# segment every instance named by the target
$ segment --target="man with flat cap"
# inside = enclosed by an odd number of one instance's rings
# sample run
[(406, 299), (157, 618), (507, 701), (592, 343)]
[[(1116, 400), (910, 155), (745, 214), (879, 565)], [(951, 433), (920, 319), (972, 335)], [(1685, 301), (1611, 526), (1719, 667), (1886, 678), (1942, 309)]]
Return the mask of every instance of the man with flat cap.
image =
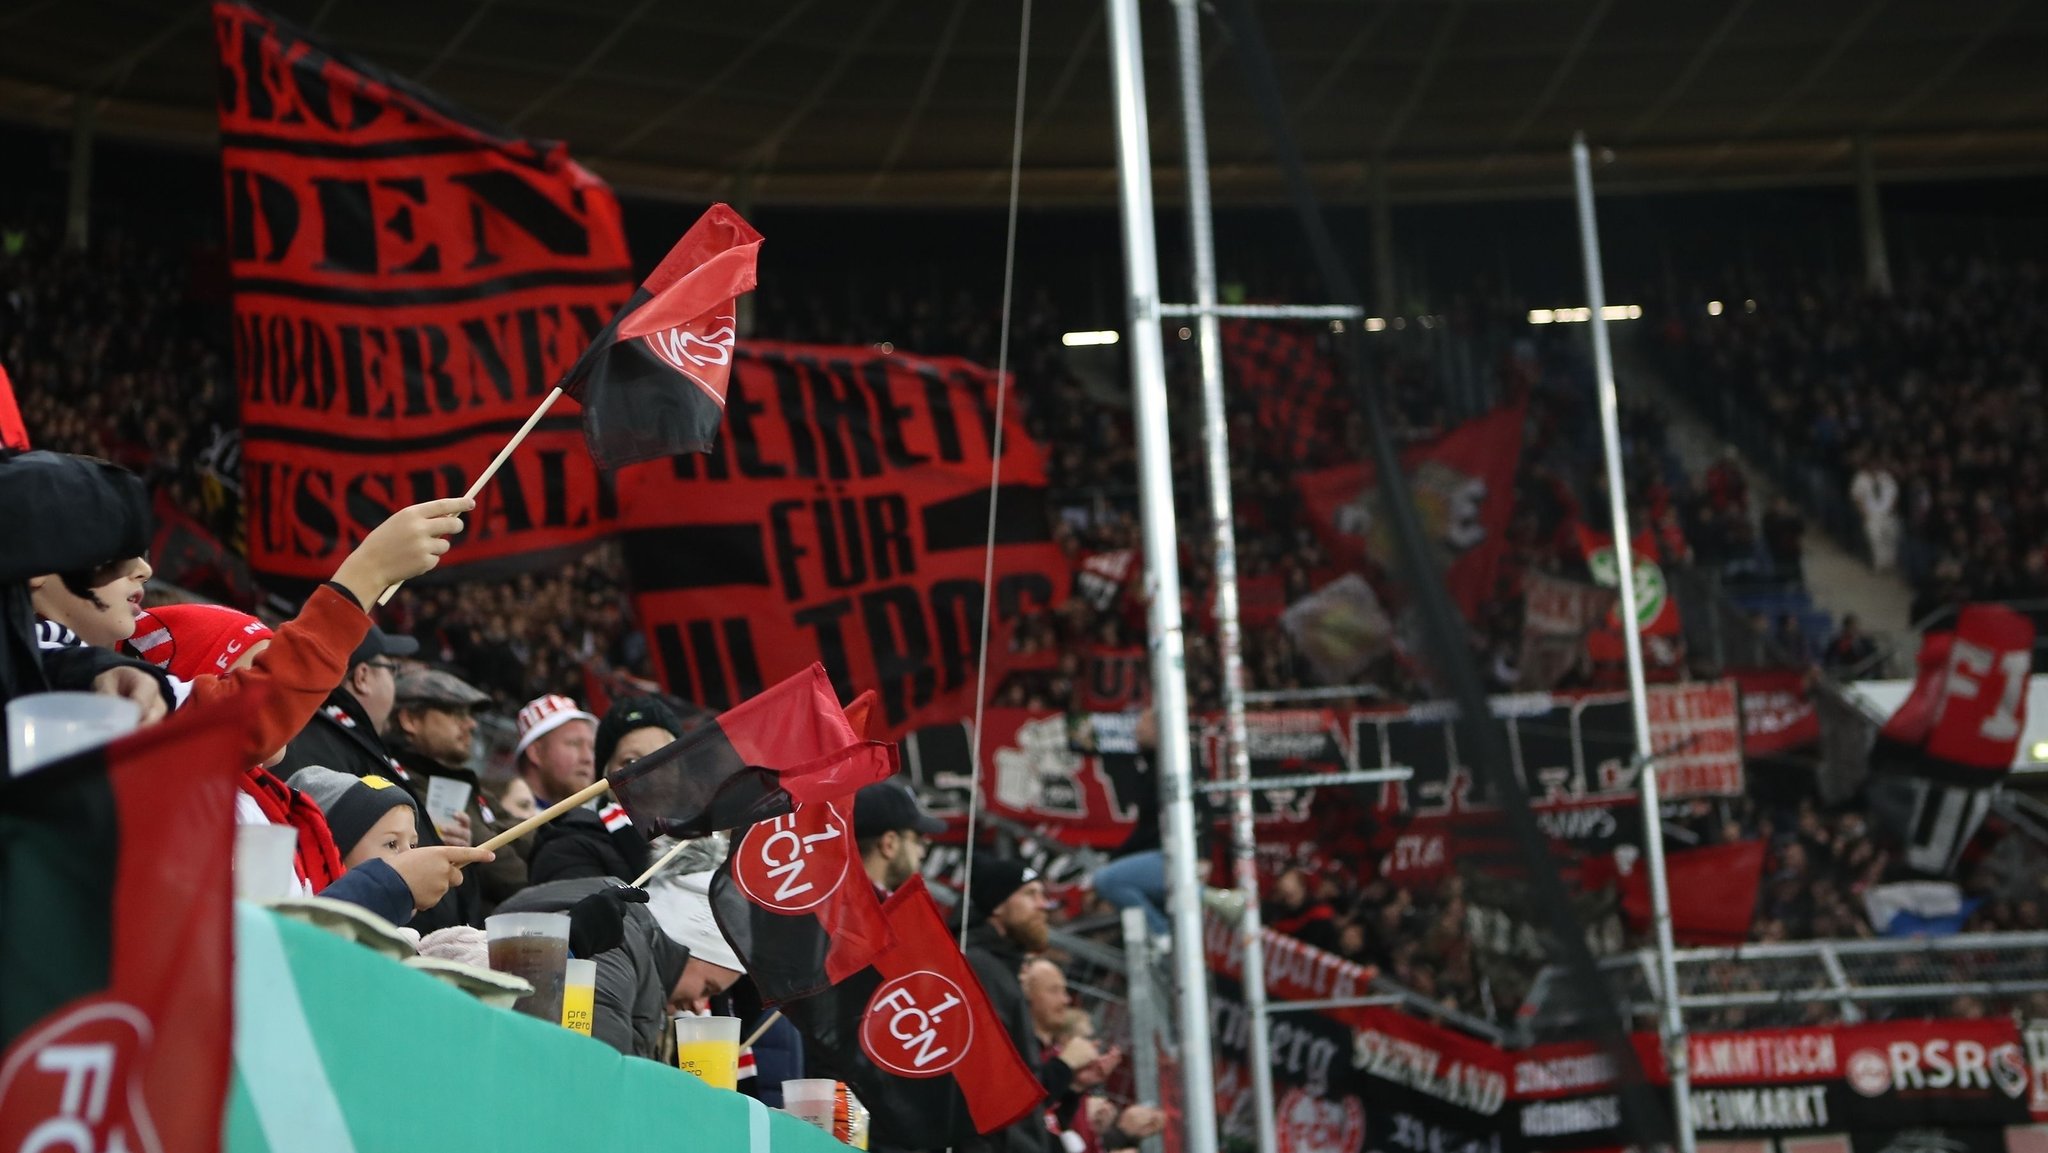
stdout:
[[(397, 674), (393, 708), (384, 734), (387, 746), (407, 775), (404, 783), (416, 800), (420, 822), (431, 824), (443, 843), (466, 847), (488, 839), (495, 814), (484, 810), (479, 778), (471, 766), (478, 713), (490, 703), (490, 696), (447, 671), (413, 664)], [(493, 862), (474, 868), (479, 882), (463, 901), (465, 915), (488, 916), (497, 906), (527, 884), (527, 862), (518, 851), (500, 851)]]
[(896, 778), (867, 785), (855, 795), (854, 834), (864, 868), (883, 899), (920, 872), (932, 837), (946, 831), (946, 823), (923, 809), (908, 786)]

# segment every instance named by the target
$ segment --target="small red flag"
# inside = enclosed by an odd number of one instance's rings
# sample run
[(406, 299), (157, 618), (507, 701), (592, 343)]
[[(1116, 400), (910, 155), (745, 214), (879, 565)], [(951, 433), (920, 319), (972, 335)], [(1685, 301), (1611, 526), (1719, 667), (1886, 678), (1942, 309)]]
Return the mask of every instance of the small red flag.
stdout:
[(754, 824), (737, 840), (709, 886), (712, 906), (725, 937), (743, 961), (764, 1000), (775, 1003), (810, 995), (857, 972), (896, 942), (862, 863), (853, 832), (850, 801), (842, 800), (800, 805), (790, 814)]
[(613, 792), (637, 825), (653, 836), (692, 837), (751, 824), (790, 813), (796, 805), (831, 800), (897, 773), (897, 746), (863, 738), (843, 711), (822, 664), (808, 667), (659, 750), (610, 774)]
[(818, 994), (785, 1002), (781, 1010), (831, 1061), (876, 1117), (875, 1130), (888, 1132), (892, 1144), (921, 1149), (951, 1146), (1014, 1124), (1042, 1102), (1046, 1092), (1016, 1048), (966, 958), (961, 953), (921, 877), (914, 877), (882, 907), (897, 942), (865, 967)]
[(592, 456), (603, 469), (614, 470), (630, 463), (710, 449), (721, 422), (736, 340), (736, 297), (754, 288), (761, 235), (727, 205), (715, 204), (695, 223), (572, 367), (560, 387), (583, 405), (585, 438)]
[(0, 366), (0, 449), (27, 451), (32, 447), (17, 404), (11, 380), (4, 366)]

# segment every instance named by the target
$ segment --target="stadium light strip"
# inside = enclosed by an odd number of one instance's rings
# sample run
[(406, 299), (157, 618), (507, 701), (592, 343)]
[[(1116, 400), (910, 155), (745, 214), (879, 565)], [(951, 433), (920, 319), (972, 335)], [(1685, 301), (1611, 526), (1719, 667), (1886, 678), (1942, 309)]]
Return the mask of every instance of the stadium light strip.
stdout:
[(1063, 346), (1070, 347), (1102, 346), (1118, 344), (1121, 335), (1115, 330), (1093, 330), (1091, 331), (1073, 331), (1064, 333), (1061, 339)]
[[(1592, 317), (1590, 307), (1559, 309), (1533, 309), (1528, 314), (1527, 319), (1530, 324), (1573, 323), (1588, 323)], [(1639, 319), (1642, 315), (1641, 305), (1607, 305), (1602, 309), (1604, 318), (1610, 321)]]

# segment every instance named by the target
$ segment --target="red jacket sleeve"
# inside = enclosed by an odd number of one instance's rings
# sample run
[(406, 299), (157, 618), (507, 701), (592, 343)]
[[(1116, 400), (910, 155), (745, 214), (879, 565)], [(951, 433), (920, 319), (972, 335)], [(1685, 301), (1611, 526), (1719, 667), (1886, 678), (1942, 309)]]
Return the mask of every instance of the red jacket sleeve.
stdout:
[(267, 691), (257, 694), (259, 705), (250, 718), (243, 758), (250, 764), (261, 763), (286, 745), (310, 720), (346, 674), (349, 657), (369, 631), (370, 619), (350, 598), (324, 584), (313, 593), (297, 616), (277, 629), (267, 649), (247, 667), (223, 676), (203, 676), (193, 680), (189, 701), (208, 704), (242, 697), (260, 685)]

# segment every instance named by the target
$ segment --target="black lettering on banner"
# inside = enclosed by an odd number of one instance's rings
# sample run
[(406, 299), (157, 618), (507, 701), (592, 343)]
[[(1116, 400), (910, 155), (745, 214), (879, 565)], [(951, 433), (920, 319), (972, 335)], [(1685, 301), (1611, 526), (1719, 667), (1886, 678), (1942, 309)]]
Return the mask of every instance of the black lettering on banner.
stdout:
[[(233, 343), (250, 482), (244, 486), (252, 567), (268, 578), (320, 579), (378, 516), (409, 500), (464, 491), (452, 478), (476, 475), (631, 293), (631, 272), (615, 199), (553, 145), (519, 139), (472, 123), (435, 96), (369, 65), (339, 58), (286, 23), (243, 5), (222, 5), (215, 16), (228, 247), (235, 300)], [(582, 454), (537, 437), (538, 461), (515, 460), (494, 484), (447, 564), (545, 554), (593, 539), (616, 512), (616, 497)], [(566, 411), (538, 428), (546, 433), (579, 423)]]

